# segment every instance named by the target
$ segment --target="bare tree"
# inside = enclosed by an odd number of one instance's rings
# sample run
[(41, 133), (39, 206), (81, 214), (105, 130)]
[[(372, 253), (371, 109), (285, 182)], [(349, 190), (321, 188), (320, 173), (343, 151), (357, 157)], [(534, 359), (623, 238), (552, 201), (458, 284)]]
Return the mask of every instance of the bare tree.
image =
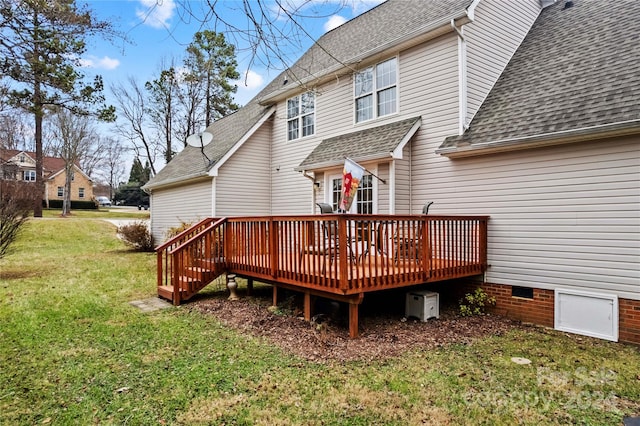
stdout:
[(110, 86), (111, 90), (118, 106), (119, 120), (116, 125), (116, 131), (126, 140), (130, 142), (136, 157), (144, 158), (148, 161), (153, 174), (157, 174), (155, 164), (158, 153), (162, 151), (162, 147), (152, 140), (148, 132), (152, 125), (149, 120), (146, 93), (134, 77), (129, 76), (127, 80), (127, 85), (120, 83)]
[(109, 198), (113, 200), (116, 189), (122, 181), (125, 174), (125, 165), (124, 167), (123, 157), (126, 151), (125, 148), (119, 140), (112, 138), (105, 138), (101, 141), (104, 147), (104, 151), (102, 157), (102, 161), (101, 174), (109, 186), (110, 190)]
[(33, 151), (33, 127), (27, 123), (27, 114), (21, 110), (11, 109), (0, 115), (0, 147), (7, 149)]
[(52, 118), (52, 132), (54, 143), (53, 147), (56, 155), (64, 160), (65, 164), (65, 185), (63, 195), (63, 203), (62, 216), (66, 216), (70, 213), (71, 195), (71, 185), (76, 168), (79, 164), (81, 159), (87, 152), (91, 150), (91, 144), (98, 138), (89, 116), (76, 114), (64, 109), (59, 109)]
[(177, 116), (177, 107), (176, 103), (178, 98), (179, 84), (179, 80), (175, 66), (171, 64), (170, 68), (161, 70), (158, 77), (154, 80), (145, 83), (145, 88), (148, 94), (148, 110), (151, 120), (159, 136), (163, 140), (164, 146), (164, 157), (166, 164), (172, 159), (175, 153), (173, 142), (174, 131), (173, 126)]

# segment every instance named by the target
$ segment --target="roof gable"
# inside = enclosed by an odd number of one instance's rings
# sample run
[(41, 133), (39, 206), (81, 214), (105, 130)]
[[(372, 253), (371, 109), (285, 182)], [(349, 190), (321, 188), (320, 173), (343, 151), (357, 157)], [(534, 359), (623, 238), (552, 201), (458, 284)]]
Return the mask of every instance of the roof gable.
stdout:
[(640, 2), (633, 0), (621, 0), (614, 2), (603, 2), (599, 0), (576, 0), (573, 7), (565, 8), (559, 3), (544, 9), (472, 121), (469, 129), (462, 135), (447, 138), (437, 152), (447, 155), (463, 155), (501, 146), (506, 149), (527, 147), (539, 143), (565, 139), (573, 133), (582, 137), (599, 132), (640, 131), (640, 18)]

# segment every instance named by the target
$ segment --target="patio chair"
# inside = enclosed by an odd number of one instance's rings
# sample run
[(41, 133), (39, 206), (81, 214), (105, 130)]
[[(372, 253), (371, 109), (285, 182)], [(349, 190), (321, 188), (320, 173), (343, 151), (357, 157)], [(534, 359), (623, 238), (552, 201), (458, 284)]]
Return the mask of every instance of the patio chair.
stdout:
[(331, 205), (327, 203), (316, 203), (316, 204), (320, 209), (320, 214), (330, 214), (334, 213), (332, 205)]
[(429, 207), (435, 202), (431, 201), (429, 201), (425, 203), (422, 210), (422, 214), (427, 215), (429, 210)]

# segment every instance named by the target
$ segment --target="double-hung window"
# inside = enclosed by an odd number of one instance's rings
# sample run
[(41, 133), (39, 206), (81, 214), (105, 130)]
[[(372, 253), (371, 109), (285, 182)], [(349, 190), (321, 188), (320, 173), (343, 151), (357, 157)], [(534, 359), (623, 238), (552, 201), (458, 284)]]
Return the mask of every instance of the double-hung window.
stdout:
[(309, 136), (315, 134), (315, 96), (313, 92), (308, 92), (287, 100), (287, 140), (294, 140), (303, 137)]
[(64, 188), (62, 186), (58, 186), (57, 189), (57, 196), (59, 197), (63, 197), (64, 193)]
[(85, 189), (81, 187), (79, 189), (79, 198), (84, 198), (85, 194)]
[(26, 181), (35, 181), (36, 179), (36, 172), (33, 170), (25, 170), (23, 173), (23, 180)]
[(397, 58), (392, 58), (373, 66), (369, 67), (355, 74), (354, 79), (355, 117), (356, 122), (360, 122), (395, 113), (397, 110)]

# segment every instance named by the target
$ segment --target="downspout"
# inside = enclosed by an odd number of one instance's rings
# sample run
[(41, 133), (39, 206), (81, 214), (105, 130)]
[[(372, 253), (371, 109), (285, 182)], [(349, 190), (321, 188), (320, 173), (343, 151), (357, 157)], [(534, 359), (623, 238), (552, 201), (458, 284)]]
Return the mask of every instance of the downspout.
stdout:
[(467, 73), (467, 65), (466, 42), (463, 31), (455, 25), (455, 21), (453, 18), (450, 23), (451, 27), (458, 36), (458, 67), (459, 73), (458, 77), (459, 93), (459, 123), (458, 130), (460, 136), (469, 128), (467, 121), (468, 102), (467, 95), (468, 90)]
[(302, 170), (302, 175), (307, 178), (311, 180), (312, 198), (311, 212), (312, 214), (315, 212), (316, 198), (316, 194), (315, 177), (308, 174), (306, 170)]

